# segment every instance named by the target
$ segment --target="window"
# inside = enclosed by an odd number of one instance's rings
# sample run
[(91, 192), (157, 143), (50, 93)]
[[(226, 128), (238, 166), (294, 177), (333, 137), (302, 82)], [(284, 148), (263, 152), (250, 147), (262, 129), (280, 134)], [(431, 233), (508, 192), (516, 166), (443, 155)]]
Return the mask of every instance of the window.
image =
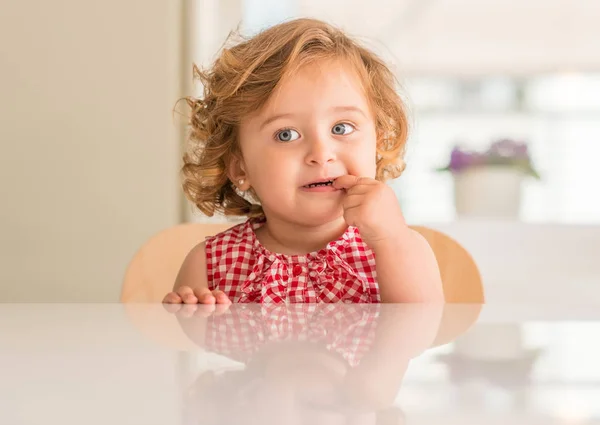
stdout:
[(449, 221), (454, 219), (452, 177), (432, 170), (445, 163), (454, 144), (459, 143), (472, 148), (483, 148), (494, 139), (508, 137), (528, 141), (536, 165), (542, 175), (542, 181), (527, 181), (524, 190), (523, 220), (541, 222), (588, 223), (600, 223), (600, 169), (595, 165), (600, 153), (600, 75), (568, 75), (564, 76), (541, 76), (519, 81), (505, 78), (493, 78), (471, 81), (444, 79), (412, 79), (405, 82), (404, 89), (412, 114), (413, 127), (409, 141), (406, 173), (397, 182), (391, 183), (397, 192), (409, 221)]

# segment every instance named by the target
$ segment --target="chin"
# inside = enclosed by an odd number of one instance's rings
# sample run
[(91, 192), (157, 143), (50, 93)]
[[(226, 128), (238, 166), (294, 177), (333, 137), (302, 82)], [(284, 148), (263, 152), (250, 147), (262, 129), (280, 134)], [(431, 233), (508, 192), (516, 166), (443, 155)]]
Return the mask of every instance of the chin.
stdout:
[(318, 204), (314, 203), (310, 204), (304, 203), (285, 203), (285, 205), (279, 204), (280, 208), (268, 210), (268, 214), (279, 218), (277, 219), (307, 227), (315, 227), (339, 220), (343, 220), (343, 209), (340, 202), (322, 202)]
[(306, 226), (314, 227), (323, 225), (324, 224), (343, 219), (343, 212), (341, 209), (337, 210), (332, 211), (313, 211), (302, 214), (296, 215), (297, 221), (301, 223)]

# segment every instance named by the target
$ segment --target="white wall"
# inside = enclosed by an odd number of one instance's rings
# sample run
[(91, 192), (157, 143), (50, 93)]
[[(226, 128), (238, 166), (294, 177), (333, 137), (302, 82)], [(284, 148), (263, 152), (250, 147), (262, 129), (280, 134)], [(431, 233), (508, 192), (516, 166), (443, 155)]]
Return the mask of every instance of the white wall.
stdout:
[(143, 241), (159, 230), (177, 223), (180, 217), (180, 188), (178, 183), (179, 133), (171, 111), (180, 94), (182, 0), (107, 0), (100, 2), (74, 0), (32, 1), (3, 0), (0, 9), (0, 200), (0, 301), (117, 301), (123, 273), (130, 258)]

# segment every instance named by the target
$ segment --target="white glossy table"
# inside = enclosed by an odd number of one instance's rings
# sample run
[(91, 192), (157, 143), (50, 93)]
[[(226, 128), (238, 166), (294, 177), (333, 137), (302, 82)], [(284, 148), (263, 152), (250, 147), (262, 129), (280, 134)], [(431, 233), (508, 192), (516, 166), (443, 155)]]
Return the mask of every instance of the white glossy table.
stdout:
[(231, 306), (228, 310), (212, 313), (206, 310), (167, 312), (162, 305), (78, 304), (0, 304), (0, 424), (112, 424), (390, 424), (491, 423), (588, 424), (600, 422), (600, 310), (589, 305), (465, 305), (441, 306), (359, 305)]

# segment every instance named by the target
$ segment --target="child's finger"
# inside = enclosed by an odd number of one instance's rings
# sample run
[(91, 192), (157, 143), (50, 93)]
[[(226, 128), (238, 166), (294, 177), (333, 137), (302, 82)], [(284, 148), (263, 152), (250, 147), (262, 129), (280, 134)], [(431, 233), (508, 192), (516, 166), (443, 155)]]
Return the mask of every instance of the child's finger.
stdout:
[(201, 304), (215, 304), (216, 300), (211, 291), (206, 288), (203, 288), (202, 293), (201, 291), (198, 295), (198, 302)]
[(216, 290), (212, 292), (212, 293), (215, 298), (217, 304), (231, 304), (231, 302), (227, 296), (223, 291), (219, 290)]
[(359, 177), (351, 175), (345, 175), (339, 177), (333, 181), (332, 186), (337, 189), (348, 189), (357, 184), (359, 180)]
[(349, 195), (345, 197), (344, 201), (342, 206), (343, 206), (344, 211), (361, 206), (363, 204), (364, 196), (360, 195), (356, 195), (352, 194), (354, 195)]
[(220, 303), (215, 305), (216, 309), (215, 307), (214, 315), (216, 316), (221, 315), (228, 311), (229, 308), (231, 304), (231, 302), (227, 302), (229, 303)]
[(374, 180), (370, 178), (365, 177), (361, 177), (350, 175), (339, 176), (333, 183), (332, 186), (337, 189), (349, 189), (357, 185), (368, 185), (377, 184), (377, 180)]
[(198, 305), (194, 303), (194, 304), (183, 304), (181, 310), (179, 310), (178, 315), (179, 315), (185, 318), (189, 318), (193, 317), (198, 307)]
[(215, 310), (215, 304), (203, 304), (201, 303), (197, 305), (197, 308), (194, 314), (195, 317), (198, 317), (207, 318), (213, 314)]
[(165, 303), (163, 300), (163, 306), (168, 313), (175, 314), (179, 312), (183, 305), (181, 302), (177, 303)]
[(164, 298), (162, 302), (168, 304), (179, 304), (183, 303), (181, 298), (178, 294), (174, 292), (169, 292)]
[(176, 291), (178, 294), (182, 299), (184, 304), (194, 304), (198, 302), (198, 300), (193, 291), (189, 286), (183, 286), (179, 288)]
[(210, 294), (211, 292), (208, 288), (204, 287), (200, 287), (202, 288), (197, 288), (193, 290), (194, 295), (200, 300), (202, 298), (207, 294)]
[(363, 195), (368, 193), (373, 190), (374, 186), (370, 184), (357, 184), (346, 190), (347, 195)]

